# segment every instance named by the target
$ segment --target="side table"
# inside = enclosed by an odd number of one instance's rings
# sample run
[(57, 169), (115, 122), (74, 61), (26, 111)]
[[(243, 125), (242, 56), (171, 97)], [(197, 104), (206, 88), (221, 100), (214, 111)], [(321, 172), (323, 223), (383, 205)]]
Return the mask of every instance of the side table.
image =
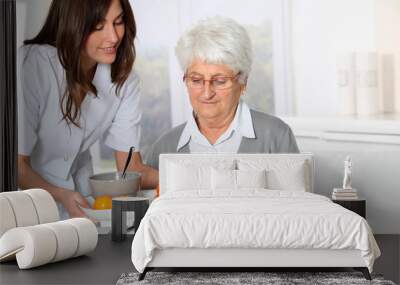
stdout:
[(345, 200), (339, 200), (333, 199), (332, 201), (340, 205), (345, 208), (354, 212), (361, 216), (361, 217), (366, 218), (366, 201), (365, 199)]
[(112, 199), (112, 231), (111, 235), (113, 241), (122, 241), (126, 239), (126, 212), (132, 211), (135, 213), (134, 218), (134, 224), (133, 226), (136, 232), (142, 219), (144, 216), (149, 206), (150, 198), (146, 197), (131, 197), (127, 196), (125, 197), (117, 197)]

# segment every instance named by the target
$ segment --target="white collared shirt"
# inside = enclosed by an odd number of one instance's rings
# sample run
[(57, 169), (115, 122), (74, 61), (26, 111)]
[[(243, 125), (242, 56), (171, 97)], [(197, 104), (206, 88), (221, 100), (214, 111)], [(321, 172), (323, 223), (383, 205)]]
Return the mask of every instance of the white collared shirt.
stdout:
[(224, 152), (237, 153), (242, 139), (242, 137), (255, 138), (255, 134), (250, 110), (246, 103), (241, 100), (240, 101), (233, 120), (228, 128), (217, 140), (213, 145), (207, 139), (200, 131), (193, 115), (188, 120), (185, 126), (178, 143), (177, 150), (178, 151), (183, 147), (189, 143), (189, 148), (191, 153), (204, 152)]

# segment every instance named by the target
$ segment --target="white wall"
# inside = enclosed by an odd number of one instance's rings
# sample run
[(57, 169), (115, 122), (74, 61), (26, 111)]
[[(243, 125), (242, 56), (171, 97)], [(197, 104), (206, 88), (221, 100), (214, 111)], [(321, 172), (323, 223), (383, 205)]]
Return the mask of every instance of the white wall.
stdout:
[(310, 151), (314, 154), (316, 163), (315, 182), (314, 188), (316, 193), (330, 197), (334, 187), (342, 187), (344, 159), (348, 155), (352, 156), (353, 166), (353, 187), (358, 189), (360, 197), (366, 199), (367, 211), (367, 220), (375, 234), (400, 234), (400, 145), (366, 143), (335, 140), (322, 140), (314, 138), (296, 138), (300, 149), (303, 151)]
[(295, 0), (292, 3), (293, 66), (295, 82), (294, 87), (294, 95), (296, 99), (297, 115), (301, 116), (318, 115), (335, 115), (338, 110), (338, 101), (336, 93), (336, 56), (342, 52), (363, 52), (367, 51), (390, 52), (400, 51), (400, 1), (395, 0)]
[[(374, 232), (384, 234), (400, 234), (400, 144), (386, 144), (359, 140), (356, 136), (376, 137), (379, 142), (379, 134), (386, 134), (388, 139), (399, 140), (400, 121), (398, 116), (391, 116), (389, 121), (354, 120), (347, 123), (336, 119), (335, 130), (329, 128), (321, 118), (334, 117), (338, 111), (336, 60), (338, 54), (344, 52), (357, 52), (374, 51), (380, 54), (387, 54), (397, 55), (398, 60), (397, 89), (395, 94), (400, 112), (400, 0), (292, 0), (293, 63), (294, 83), (294, 92), (298, 117), (320, 117), (300, 126), (297, 118), (290, 123), (295, 133), (314, 134), (310, 136), (297, 136), (299, 146), (302, 151), (309, 151), (315, 154), (317, 163), (316, 180), (316, 192), (330, 197), (333, 187), (340, 187), (343, 176), (343, 161), (348, 153), (354, 157), (354, 186), (360, 190), (360, 195), (367, 199), (367, 216)], [(330, 137), (334, 131), (341, 131), (343, 139), (327, 140), (320, 137), (322, 128)], [(364, 126), (362, 131), (350, 130), (348, 126), (352, 125), (359, 129), (360, 122)], [(386, 108), (396, 104), (393, 99), (386, 102)], [(381, 108), (385, 107), (382, 98), (383, 90), (380, 89)], [(379, 65), (380, 83), (382, 82), (383, 70)], [(397, 132), (389, 132), (390, 126), (397, 126)], [(383, 79), (390, 80), (390, 75)]]
[(376, 0), (375, 3), (375, 12), (377, 21), (375, 31), (377, 39), (377, 48), (382, 52), (400, 52), (400, 0)]
[(29, 39), (35, 36), (39, 31), (42, 26), (47, 15), (48, 10), (52, 0), (16, 0), (17, 31), (17, 47), (19, 47), (25, 39)]
[[(377, 49), (386, 57), (381, 59), (381, 66), (384, 74), (380, 79), (380, 83), (385, 82), (389, 86), (381, 89), (381, 93), (386, 95), (381, 97), (381, 105), (384, 110), (388, 111), (392, 111), (400, 113), (400, 28), (400, 0), (380, 0), (375, 2), (375, 10), (377, 23), (375, 32), (377, 36)], [(391, 61), (394, 61), (393, 65)]]
[(344, 173), (344, 161), (347, 155), (352, 156), (353, 168), (353, 181), (352, 186), (357, 189), (361, 198), (365, 198), (367, 202), (367, 219), (375, 233), (382, 234), (400, 234), (400, 119), (387, 122), (376, 120), (329, 119), (320, 117), (319, 119), (285, 117), (281, 118), (290, 125), (296, 137), (301, 152), (313, 152), (316, 163), (314, 192), (330, 197), (334, 188), (341, 187)]

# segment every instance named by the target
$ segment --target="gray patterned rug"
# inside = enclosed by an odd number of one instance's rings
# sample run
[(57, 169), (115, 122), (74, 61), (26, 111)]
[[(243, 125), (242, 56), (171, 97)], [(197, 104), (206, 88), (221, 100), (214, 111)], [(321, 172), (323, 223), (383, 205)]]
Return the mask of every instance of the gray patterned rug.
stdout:
[(249, 284), (286, 285), (309, 284), (348, 285), (352, 284), (396, 285), (392, 281), (384, 280), (381, 275), (372, 275), (373, 281), (366, 280), (360, 272), (156, 272), (152, 271), (147, 273), (144, 280), (138, 281), (139, 273), (134, 273), (122, 274), (116, 285), (153, 284), (161, 285), (166, 284), (176, 285), (197, 284), (209, 284), (218, 285), (216, 284), (229, 285), (238, 284), (242, 285)]

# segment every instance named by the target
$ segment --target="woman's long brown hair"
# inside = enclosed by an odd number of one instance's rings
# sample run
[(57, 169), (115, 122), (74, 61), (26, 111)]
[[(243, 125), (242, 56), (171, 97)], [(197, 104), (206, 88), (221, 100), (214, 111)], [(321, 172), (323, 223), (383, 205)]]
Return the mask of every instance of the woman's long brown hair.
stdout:
[[(44, 25), (38, 34), (32, 39), (24, 41), (24, 44), (47, 44), (56, 47), (60, 61), (65, 70), (67, 86), (61, 100), (60, 105), (64, 120), (69, 124), (71, 123), (80, 128), (79, 122), (82, 103), (86, 93), (91, 92), (97, 96), (97, 90), (91, 81), (91, 77), (83, 72), (81, 64), (81, 57), (85, 44), (87, 38), (94, 30), (97, 24), (104, 19), (113, 0), (53, 0), (51, 4), (47, 18)], [(111, 67), (111, 80), (116, 86), (116, 95), (118, 95), (120, 89), (128, 77), (132, 69), (136, 54), (134, 44), (134, 39), (136, 35), (136, 26), (134, 16), (128, 0), (119, 0), (121, 4), (125, 26), (125, 33), (117, 52), (116, 58)]]

